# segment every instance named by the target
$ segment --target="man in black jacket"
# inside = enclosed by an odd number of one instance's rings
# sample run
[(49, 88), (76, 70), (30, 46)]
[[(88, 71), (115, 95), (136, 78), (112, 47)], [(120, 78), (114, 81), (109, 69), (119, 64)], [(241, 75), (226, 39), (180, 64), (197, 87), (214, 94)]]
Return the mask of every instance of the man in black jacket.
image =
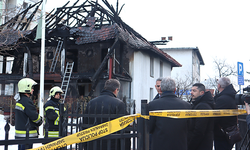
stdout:
[[(104, 89), (98, 97), (93, 99), (87, 104), (85, 113), (87, 114), (116, 114), (122, 116), (127, 115), (125, 104), (124, 102), (117, 98), (118, 93), (120, 89), (120, 83), (118, 80), (114, 79), (110, 79), (105, 82), (105, 84)], [(97, 139), (97, 140), (89, 142), (86, 143), (84, 150), (91, 150), (97, 148), (96, 150), (101, 150), (99, 149), (105, 150), (119, 150), (121, 149), (120, 140), (101, 140)], [(84, 123), (90, 124), (93, 125), (97, 125), (111, 120), (116, 118), (104, 118), (100, 115), (94, 118), (84, 118)], [(125, 142), (126, 150), (130, 149), (130, 139), (126, 139)], [(109, 144), (110, 145), (110, 149), (108, 148)]]
[[(28, 121), (30, 125), (29, 132), (29, 138), (37, 138), (38, 136), (38, 132), (37, 127), (39, 127), (43, 122), (43, 121), (42, 117), (38, 114), (36, 107), (33, 102), (30, 98), (34, 91), (33, 86), (37, 84), (35, 81), (29, 78), (22, 78), (18, 83), (18, 92), (19, 92), (14, 98), (16, 99), (15, 114), (15, 138), (18, 139), (23, 138), (23, 140), (26, 136), (26, 125)], [(32, 143), (31, 145), (20, 144), (19, 146), (18, 144), (18, 150), (23, 150), (28, 149), (33, 147)]]
[[(153, 100), (159, 99), (161, 94), (162, 94), (161, 87), (160, 89), (161, 82), (163, 78), (162, 77), (158, 77), (160, 78), (157, 78), (155, 87), (157, 91), (157, 95), (155, 96)], [(150, 133), (149, 136), (149, 150), (151, 150), (152, 135)]]
[(49, 99), (44, 106), (45, 114), (46, 118), (45, 121), (46, 126), (48, 123), (48, 137), (59, 137), (59, 120), (60, 122), (59, 107), (60, 103), (61, 95), (63, 92), (61, 88), (57, 86), (56, 86), (52, 88), (51, 89), (49, 93)]
[[(209, 117), (205, 117), (203, 118), (191, 118), (190, 120), (188, 136), (188, 150), (212, 150), (213, 146), (213, 134), (214, 122), (213, 118)], [(194, 110), (210, 110), (214, 108), (214, 101), (212, 95), (209, 91), (205, 92), (205, 87), (202, 83), (197, 83), (192, 86), (191, 94), (192, 98), (191, 102), (193, 111)]]
[[(230, 81), (230, 79), (226, 77), (223, 77), (219, 79), (217, 87), (219, 92), (214, 98), (215, 100), (215, 109), (237, 109), (236, 101), (235, 100), (235, 96), (236, 92), (233, 86)], [(230, 144), (221, 130), (221, 128), (223, 129), (233, 126), (237, 124), (237, 116), (233, 116), (229, 117), (223, 117), (215, 118), (214, 135), (214, 142), (215, 150), (231, 150), (233, 146), (233, 144)]]
[[(148, 122), (149, 132), (152, 136), (152, 141), (151, 150), (167, 150), (165, 149), (174, 150), (187, 150), (187, 139), (188, 123), (188, 119), (178, 119), (163, 117), (150, 116), (150, 120)], [(191, 108), (190, 104), (178, 98), (177, 97), (174, 93), (176, 89), (175, 81), (173, 79), (169, 78), (163, 78), (161, 82), (161, 87), (162, 94), (160, 98), (156, 100), (152, 101), (148, 104), (149, 110), (149, 111), (160, 110), (177, 110), (182, 109), (186, 110)]]
[(158, 77), (160, 78), (157, 78), (155, 87), (158, 93), (157, 94), (154, 98), (153, 100), (160, 98), (160, 96), (162, 93), (161, 89), (160, 88), (161, 82), (163, 78), (162, 77)]

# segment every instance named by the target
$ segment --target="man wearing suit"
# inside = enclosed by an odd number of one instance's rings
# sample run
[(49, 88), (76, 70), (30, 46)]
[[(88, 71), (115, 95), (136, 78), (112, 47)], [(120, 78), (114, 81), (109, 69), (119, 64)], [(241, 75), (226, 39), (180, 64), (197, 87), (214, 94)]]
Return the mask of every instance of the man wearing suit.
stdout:
[(153, 100), (158, 99), (162, 93), (162, 91), (160, 89), (161, 82), (163, 78), (161, 77), (160, 77), (156, 80), (156, 84), (155, 87), (158, 93), (157, 94), (154, 98)]
[[(187, 150), (187, 139), (188, 123), (188, 119), (175, 119), (171, 118), (163, 117), (150, 116), (150, 120), (148, 121), (149, 133), (150, 133), (152, 137), (151, 150), (164, 150), (168, 149), (181, 150)], [(191, 105), (188, 103), (178, 98), (174, 93), (176, 89), (176, 85), (174, 80), (170, 78), (163, 78), (161, 82), (161, 84), (160, 88), (162, 92), (162, 94), (159, 99), (152, 101), (148, 104), (149, 111), (160, 110), (178, 110), (182, 109), (184, 110), (191, 109)]]
[[(114, 79), (110, 79), (105, 82), (104, 88), (99, 96), (89, 101), (86, 107), (85, 113), (88, 114), (94, 114), (97, 116), (95, 117), (84, 118), (86, 123), (93, 125), (95, 125), (103, 123), (111, 120), (116, 118), (108, 118), (100, 117), (100, 114), (119, 114), (123, 116), (128, 114), (126, 110), (126, 107), (124, 102), (117, 98), (120, 88), (120, 83), (118, 80)], [(85, 146), (84, 150), (95, 150), (93, 149), (100, 150), (119, 150), (121, 149), (121, 145), (120, 140), (110, 139), (112, 140), (97, 139), (97, 140), (84, 143), (85, 145), (83, 146)], [(127, 150), (131, 149), (130, 146), (130, 140), (128, 137), (125, 141), (125, 150)], [(110, 144), (111, 142), (110, 147), (109, 146), (109, 142)]]

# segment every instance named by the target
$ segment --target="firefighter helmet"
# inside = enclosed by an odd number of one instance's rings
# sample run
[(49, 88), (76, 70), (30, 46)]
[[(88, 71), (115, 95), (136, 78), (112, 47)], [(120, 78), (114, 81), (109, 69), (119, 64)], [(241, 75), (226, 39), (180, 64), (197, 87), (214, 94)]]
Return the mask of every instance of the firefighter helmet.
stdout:
[(32, 79), (28, 78), (25, 78), (21, 79), (18, 83), (18, 92), (23, 93), (31, 93), (32, 88), (35, 84), (36, 85), (38, 84)]
[(56, 94), (57, 93), (63, 93), (62, 89), (60, 87), (56, 86), (52, 88), (51, 88), (49, 96), (50, 96), (54, 97)]

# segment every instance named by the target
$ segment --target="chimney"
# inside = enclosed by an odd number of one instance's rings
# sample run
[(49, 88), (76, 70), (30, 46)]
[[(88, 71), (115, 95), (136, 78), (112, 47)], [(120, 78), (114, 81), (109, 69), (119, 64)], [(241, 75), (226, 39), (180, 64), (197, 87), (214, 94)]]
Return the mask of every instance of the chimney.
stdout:
[(94, 28), (95, 24), (95, 17), (89, 17), (88, 16), (86, 25), (89, 27), (90, 27)]
[(171, 41), (173, 40), (172, 36), (168, 36), (168, 40)]

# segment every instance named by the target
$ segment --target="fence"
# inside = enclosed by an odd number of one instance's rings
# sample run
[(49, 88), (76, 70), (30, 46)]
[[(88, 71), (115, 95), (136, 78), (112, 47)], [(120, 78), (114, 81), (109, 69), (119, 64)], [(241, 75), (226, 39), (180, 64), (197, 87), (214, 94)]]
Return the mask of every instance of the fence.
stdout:
[[(64, 105), (62, 103), (60, 106), (60, 116), (61, 116), (59, 124), (59, 138), (48, 138), (48, 125), (44, 126), (45, 133), (45, 138), (28, 138), (29, 124), (28, 120), (26, 125), (27, 129), (26, 139), (9, 139), (9, 134), (10, 126), (7, 120), (5, 127), (5, 140), (0, 140), (0, 146), (3, 145), (5, 150), (8, 150), (8, 146), (10, 145), (27, 144), (25, 145), (40, 143), (47, 143), (64, 137), (95, 125), (91, 123), (85, 123), (83, 118), (92, 118), (102, 120), (116, 118), (123, 116), (124, 115), (118, 114), (85, 114), (84, 111), (78, 110), (74, 111), (72, 108), (70, 113), (69, 111), (63, 112)], [(84, 146), (86, 148), (83, 150), (89, 150), (91, 147), (91, 150), (97, 150), (99, 144), (102, 147), (107, 146), (107, 149), (111, 149), (111, 143), (116, 145), (116, 149), (122, 150), (126, 150), (126, 145), (128, 146), (130, 142), (131, 144), (128, 149), (137, 150), (148, 150), (148, 144), (147, 140), (148, 135), (144, 118), (138, 118), (133, 124), (120, 131), (106, 136), (92, 142), (94, 147), (89, 146), (91, 142), (88, 142), (88, 144), (83, 143), (79, 143), (68, 146), (60, 149), (63, 150), (82, 150)], [(142, 114), (146, 114), (147, 110), (147, 100), (142, 100), (141, 105), (141, 110)], [(134, 108), (134, 114), (135, 112), (135, 106)]]
[[(60, 107), (61, 120), (64, 120), (59, 122), (59, 138), (47, 138), (48, 132), (48, 127), (44, 125), (45, 133), (45, 138), (34, 138), (30, 139), (28, 135), (25, 136), (28, 138), (22, 139), (9, 139), (9, 134), (10, 126), (7, 120), (5, 127), (5, 140), (0, 140), (0, 146), (3, 145), (5, 150), (8, 150), (8, 146), (11, 145), (26, 144), (47, 143), (77, 132), (90, 127), (95, 124), (84, 123), (84, 118), (117, 118), (123, 115), (105, 114), (84, 114), (84, 112), (79, 110), (74, 111), (72, 108), (70, 112), (63, 113), (62, 111), (64, 106), (63, 103)], [(98, 146), (96, 145), (103, 145), (103, 143), (107, 143), (107, 149), (110, 149), (112, 140), (112, 143), (116, 143), (117, 149), (122, 150), (126, 150), (125, 145), (129, 145), (128, 144), (125, 139), (130, 139), (131, 143), (131, 150), (149, 150), (149, 135), (147, 131), (147, 127), (146, 120), (142, 118), (138, 118), (132, 125), (118, 132), (104, 137), (99, 139), (97, 143), (97, 139), (93, 142), (94, 148), (91, 147), (92, 150), (97, 150)], [(249, 132), (248, 128), (246, 124), (246, 114), (238, 116), (240, 131), (243, 138), (242, 142), (236, 143), (236, 150), (250, 150), (250, 143)], [(89, 150), (88, 144), (80, 143), (75, 144), (59, 149), (62, 150), (82, 150), (85, 145), (85, 150)], [(148, 115), (147, 104), (147, 100), (141, 100), (141, 115)], [(27, 122), (26, 126), (29, 127), (29, 122)], [(134, 108), (134, 114), (135, 112), (135, 106)]]

